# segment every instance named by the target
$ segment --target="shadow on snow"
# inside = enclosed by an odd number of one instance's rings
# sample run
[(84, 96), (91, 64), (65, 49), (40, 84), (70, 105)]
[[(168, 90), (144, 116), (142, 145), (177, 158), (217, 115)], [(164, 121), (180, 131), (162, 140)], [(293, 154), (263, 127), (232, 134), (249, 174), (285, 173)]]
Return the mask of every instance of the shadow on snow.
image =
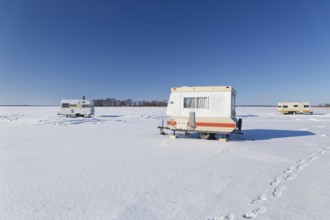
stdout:
[[(230, 134), (230, 136), (229, 140), (232, 141), (248, 140), (252, 141), (265, 140), (280, 138), (297, 137), (316, 135), (316, 134), (309, 131), (297, 130), (284, 130), (264, 129), (251, 129), (247, 130), (242, 130), (243, 134), (242, 135), (234, 134)], [(184, 133), (177, 133), (177, 137), (180, 138), (188, 138), (199, 139), (199, 133), (193, 132), (191, 133), (186, 134), (188, 135), (184, 135)], [(222, 136), (220, 134), (216, 134), (216, 138), (214, 139), (218, 139)]]
[(122, 115), (99, 115), (99, 117), (112, 118), (122, 117)]
[(259, 140), (266, 140), (278, 138), (298, 137), (315, 135), (316, 134), (309, 131), (295, 130), (283, 130), (263, 129), (250, 129), (248, 130), (243, 130), (243, 133), (242, 138), (245, 140), (250, 140), (254, 141)]

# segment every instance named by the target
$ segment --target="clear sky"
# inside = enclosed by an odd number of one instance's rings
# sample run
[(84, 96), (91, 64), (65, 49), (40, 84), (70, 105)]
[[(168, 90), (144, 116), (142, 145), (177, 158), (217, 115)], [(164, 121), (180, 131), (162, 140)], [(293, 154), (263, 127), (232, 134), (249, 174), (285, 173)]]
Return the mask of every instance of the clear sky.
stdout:
[(90, 99), (113, 97), (119, 99), (131, 98), (137, 100), (168, 99), (171, 87), (185, 86), (232, 85), (237, 91), (237, 104), (275, 104), (279, 101), (288, 101), (307, 100), (313, 104), (330, 103), (330, 0), (186, 0), (103, 0), (0, 0), (0, 105), (9, 104), (58, 104), (61, 99), (81, 98), (83, 94)]

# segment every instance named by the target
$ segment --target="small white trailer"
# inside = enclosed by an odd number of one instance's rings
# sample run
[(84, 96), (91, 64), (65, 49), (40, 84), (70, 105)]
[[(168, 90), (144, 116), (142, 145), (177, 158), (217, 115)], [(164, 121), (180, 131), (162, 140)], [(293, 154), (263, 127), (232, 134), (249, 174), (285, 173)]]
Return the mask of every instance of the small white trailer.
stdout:
[(61, 100), (60, 112), (58, 114), (59, 116), (74, 117), (91, 117), (94, 113), (94, 106), (93, 101), (87, 100)]
[(236, 115), (236, 92), (232, 86), (203, 86), (201, 87), (181, 87), (171, 88), (171, 92), (167, 108), (166, 114), (169, 118), (167, 121), (167, 126), (158, 126), (161, 130), (161, 134), (164, 134), (163, 129), (169, 129), (173, 131), (174, 137), (176, 131), (182, 131), (186, 133), (193, 132), (199, 133), (201, 139), (214, 139), (216, 134), (221, 134), (221, 139), (226, 141), (229, 137), (229, 134), (233, 132), (241, 133), (242, 119), (237, 120)]
[(313, 112), (309, 102), (279, 102), (277, 106), (277, 111), (283, 114), (313, 114)]

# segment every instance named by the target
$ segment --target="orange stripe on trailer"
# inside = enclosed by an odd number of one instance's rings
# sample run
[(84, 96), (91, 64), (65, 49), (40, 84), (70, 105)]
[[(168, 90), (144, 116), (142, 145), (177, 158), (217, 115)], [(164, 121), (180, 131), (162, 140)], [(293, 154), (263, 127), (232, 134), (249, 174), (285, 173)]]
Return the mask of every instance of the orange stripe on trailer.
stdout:
[(176, 126), (176, 121), (167, 121), (167, 125)]
[(196, 122), (195, 124), (196, 126), (207, 127), (223, 127), (232, 128), (236, 128), (236, 124), (230, 123), (218, 123), (202, 122)]

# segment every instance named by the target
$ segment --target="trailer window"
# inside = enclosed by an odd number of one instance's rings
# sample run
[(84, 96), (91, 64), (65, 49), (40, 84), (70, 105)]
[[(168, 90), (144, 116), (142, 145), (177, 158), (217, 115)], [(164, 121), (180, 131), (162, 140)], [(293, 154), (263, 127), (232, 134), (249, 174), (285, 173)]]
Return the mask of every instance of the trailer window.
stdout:
[(86, 104), (83, 104), (82, 107), (85, 108), (90, 108), (90, 105)]
[(282, 106), (280, 105), (278, 105), (278, 108), (282, 108)]
[(288, 105), (283, 105), (283, 108), (288, 108)]
[(209, 104), (208, 97), (191, 97), (187, 98), (184, 98), (184, 108), (208, 108)]
[(68, 103), (62, 103), (62, 108), (69, 108), (70, 106), (70, 104)]
[(206, 97), (197, 97), (196, 100), (196, 108), (208, 108), (208, 98)]
[(77, 105), (75, 104), (70, 104), (70, 107), (77, 107)]
[(304, 105), (304, 108), (309, 108), (309, 105)]
[(294, 105), (294, 107), (298, 107), (298, 105)]
[(184, 98), (184, 108), (195, 108), (195, 98)]

